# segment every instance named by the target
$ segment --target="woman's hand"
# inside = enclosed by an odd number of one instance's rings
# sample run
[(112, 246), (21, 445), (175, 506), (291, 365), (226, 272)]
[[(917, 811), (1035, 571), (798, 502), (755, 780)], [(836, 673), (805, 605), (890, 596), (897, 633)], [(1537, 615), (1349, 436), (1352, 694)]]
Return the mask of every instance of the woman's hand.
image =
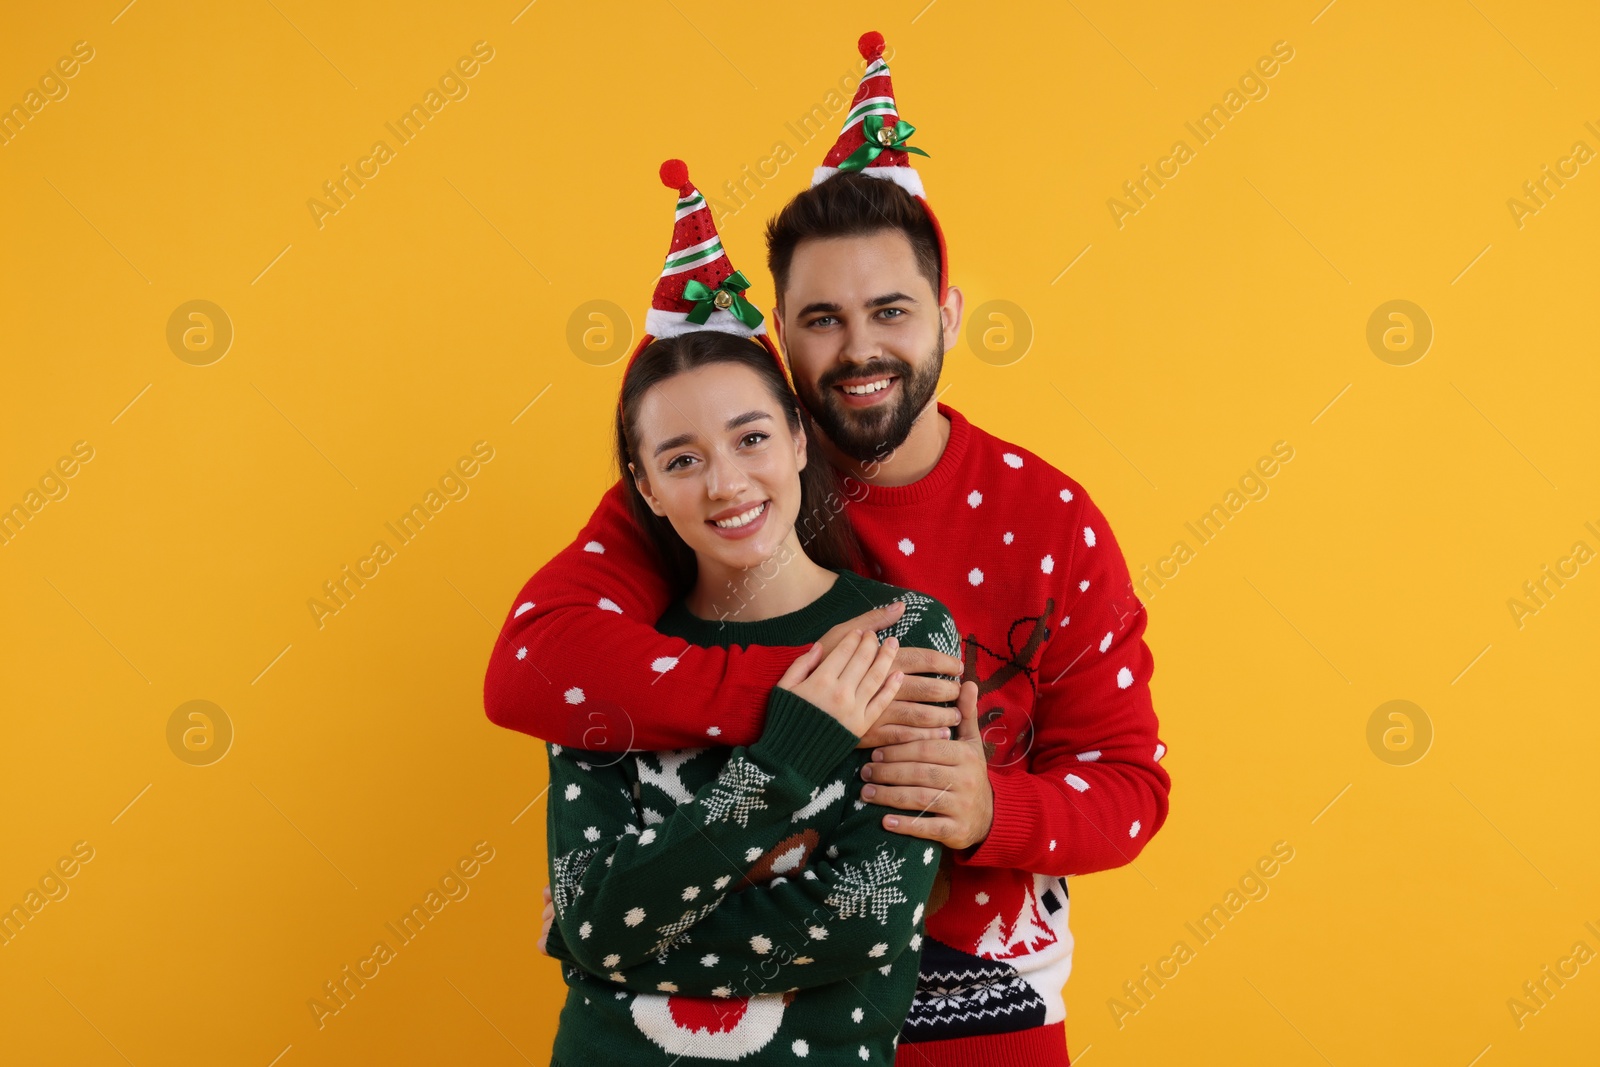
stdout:
[(864, 735), (894, 698), (905, 674), (893, 670), (898, 641), (891, 637), (880, 645), (873, 631), (852, 630), (824, 657), (822, 644), (817, 643), (793, 662), (777, 684), (825, 711), (858, 738)]
[(543, 902), (542, 924), (541, 933), (537, 942), (537, 949), (541, 954), (549, 955), (547, 944), (549, 933), (554, 920), (554, 911), (553, 900), (550, 885), (545, 885), (542, 890)]

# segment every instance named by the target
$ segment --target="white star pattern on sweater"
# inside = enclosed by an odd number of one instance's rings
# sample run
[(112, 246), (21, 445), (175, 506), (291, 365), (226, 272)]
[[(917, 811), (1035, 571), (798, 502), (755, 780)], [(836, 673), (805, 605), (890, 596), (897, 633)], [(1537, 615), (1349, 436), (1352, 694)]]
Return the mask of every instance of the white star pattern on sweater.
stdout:
[(915, 550), (915, 544), (908, 538), (902, 538), (898, 543), (897, 547), (905, 555), (910, 556)]
[(983, 494), (979, 491), (975, 489), (968, 494), (967, 501), (970, 507), (976, 508), (983, 502)]
[(608, 598), (602, 597), (598, 602), (597, 606), (601, 609), (619, 614), (623, 613), (621, 608), (615, 602)]
[(1006, 465), (1014, 469), (1020, 469), (1023, 465), (1023, 459), (1018, 454), (1008, 452), (1003, 454), (1002, 458)]
[(678, 664), (678, 658), (665, 656), (656, 658), (651, 662), (651, 669), (658, 673), (664, 673), (670, 670)]
[(564, 696), (566, 703), (574, 705), (583, 703), (586, 698), (583, 689), (576, 687), (572, 687), (565, 691)]
[(605, 548), (600, 542), (592, 540), (584, 544), (584, 551), (597, 554), (604, 554)]

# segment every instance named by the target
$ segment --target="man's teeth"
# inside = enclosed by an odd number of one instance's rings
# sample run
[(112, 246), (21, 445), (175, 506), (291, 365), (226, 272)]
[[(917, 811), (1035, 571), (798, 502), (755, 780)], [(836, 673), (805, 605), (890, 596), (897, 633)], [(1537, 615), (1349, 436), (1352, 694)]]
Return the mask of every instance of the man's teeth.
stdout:
[(744, 513), (725, 520), (715, 520), (714, 524), (720, 528), (729, 529), (741, 527), (759, 517), (766, 507), (766, 503), (764, 502)]
[(845, 385), (841, 388), (847, 393), (853, 395), (865, 395), (886, 389), (892, 382), (893, 378), (886, 378), (864, 385)]

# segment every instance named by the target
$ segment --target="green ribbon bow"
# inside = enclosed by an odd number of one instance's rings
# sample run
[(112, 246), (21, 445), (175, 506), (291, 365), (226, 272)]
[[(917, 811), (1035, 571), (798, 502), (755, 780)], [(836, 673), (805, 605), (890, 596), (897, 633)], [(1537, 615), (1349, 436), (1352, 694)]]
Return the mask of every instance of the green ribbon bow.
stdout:
[[(727, 310), (747, 327), (753, 330), (763, 322), (763, 315), (741, 294), (751, 285), (741, 272), (735, 271), (713, 289), (693, 278), (686, 283), (683, 293), (684, 299), (696, 302), (696, 307), (688, 314), (687, 321), (697, 325), (703, 325), (715, 309)], [(720, 306), (718, 300), (719, 294), (723, 294), (725, 306)]]
[(838, 165), (838, 171), (854, 171), (863, 169), (872, 162), (884, 151), (890, 149), (928, 157), (928, 153), (917, 147), (905, 144), (906, 140), (915, 132), (915, 127), (899, 118), (891, 132), (891, 142), (885, 145), (880, 139), (881, 132), (885, 127), (884, 116), (877, 114), (865, 116), (862, 125), (865, 142)]

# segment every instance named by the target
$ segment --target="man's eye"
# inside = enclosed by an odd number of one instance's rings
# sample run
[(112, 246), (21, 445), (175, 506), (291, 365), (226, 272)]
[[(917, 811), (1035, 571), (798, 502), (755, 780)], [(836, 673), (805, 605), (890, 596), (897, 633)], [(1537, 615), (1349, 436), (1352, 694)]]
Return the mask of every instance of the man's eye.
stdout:
[(831, 325), (838, 321), (834, 316), (822, 316), (818, 318), (810, 321), (809, 325), (814, 326), (820, 326)]
[(905, 309), (889, 307), (880, 310), (880, 315), (887, 317), (898, 317), (905, 314)]

